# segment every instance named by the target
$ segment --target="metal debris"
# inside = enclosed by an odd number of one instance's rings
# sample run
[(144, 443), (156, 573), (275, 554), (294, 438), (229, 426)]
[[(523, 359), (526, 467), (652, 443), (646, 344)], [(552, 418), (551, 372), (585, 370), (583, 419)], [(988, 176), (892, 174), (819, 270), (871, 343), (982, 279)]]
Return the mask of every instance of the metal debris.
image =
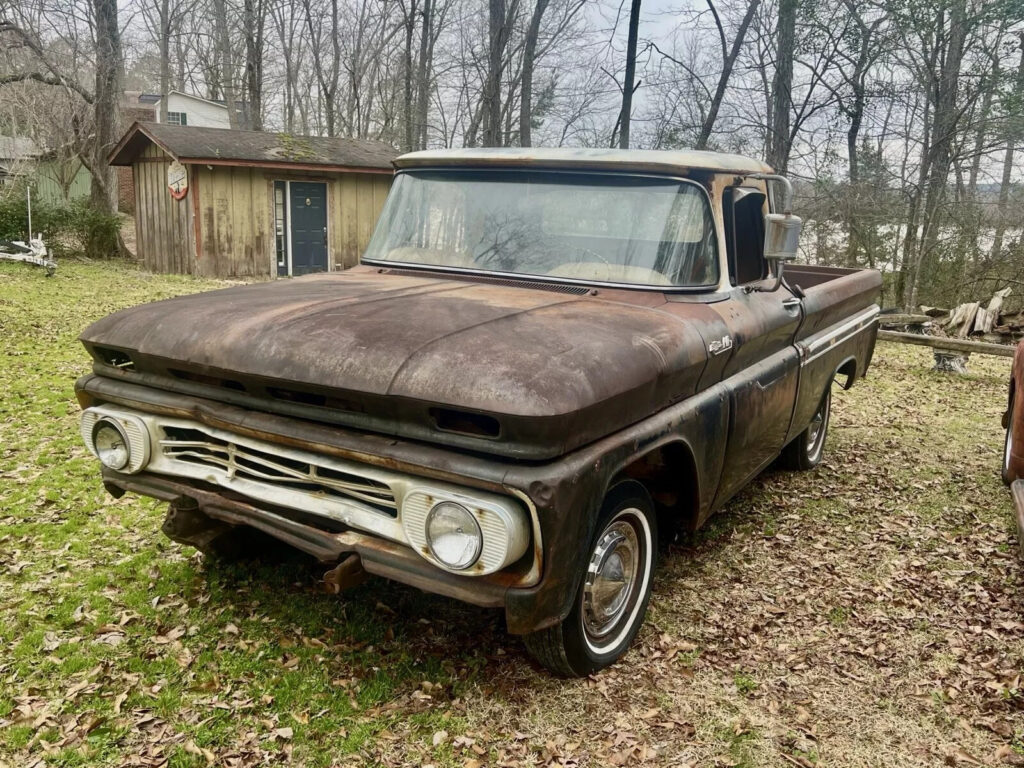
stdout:
[(48, 277), (53, 276), (58, 264), (41, 238), (32, 238), (27, 245), (24, 241), (0, 241), (0, 259), (23, 263), (44, 268)]

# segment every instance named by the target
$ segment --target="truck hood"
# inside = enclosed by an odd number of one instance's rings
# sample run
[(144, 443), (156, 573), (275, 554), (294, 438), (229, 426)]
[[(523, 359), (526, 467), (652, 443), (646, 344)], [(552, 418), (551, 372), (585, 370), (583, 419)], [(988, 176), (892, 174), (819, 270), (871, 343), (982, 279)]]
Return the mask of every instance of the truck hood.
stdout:
[[(707, 358), (704, 341), (690, 322), (664, 310), (550, 289), (393, 273), (364, 267), (346, 272), (315, 275), (179, 297), (117, 312), (89, 326), (80, 337), (97, 361), (97, 373), (137, 379), (146, 384), (270, 410), (304, 409), (303, 416), (523, 458), (547, 458), (606, 435), (694, 392)], [(112, 367), (109, 349), (127, 353), (132, 363)]]

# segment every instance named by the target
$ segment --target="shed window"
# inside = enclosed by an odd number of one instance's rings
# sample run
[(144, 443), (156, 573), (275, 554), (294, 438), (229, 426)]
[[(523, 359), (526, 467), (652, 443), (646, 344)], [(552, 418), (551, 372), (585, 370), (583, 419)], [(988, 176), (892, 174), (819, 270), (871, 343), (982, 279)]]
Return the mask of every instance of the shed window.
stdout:
[(285, 181), (274, 181), (274, 205), (275, 239), (276, 256), (279, 275), (288, 275), (287, 254), (287, 190)]
[(183, 112), (172, 112), (168, 111), (167, 124), (187, 126), (187, 115)]

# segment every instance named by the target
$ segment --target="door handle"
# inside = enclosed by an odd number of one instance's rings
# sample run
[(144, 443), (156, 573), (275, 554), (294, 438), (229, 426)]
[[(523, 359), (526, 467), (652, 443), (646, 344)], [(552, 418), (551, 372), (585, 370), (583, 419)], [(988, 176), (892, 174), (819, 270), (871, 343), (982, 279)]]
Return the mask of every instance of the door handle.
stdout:
[(790, 297), (782, 300), (782, 305), (785, 309), (790, 310), (798, 308), (801, 304), (801, 299), (796, 297)]

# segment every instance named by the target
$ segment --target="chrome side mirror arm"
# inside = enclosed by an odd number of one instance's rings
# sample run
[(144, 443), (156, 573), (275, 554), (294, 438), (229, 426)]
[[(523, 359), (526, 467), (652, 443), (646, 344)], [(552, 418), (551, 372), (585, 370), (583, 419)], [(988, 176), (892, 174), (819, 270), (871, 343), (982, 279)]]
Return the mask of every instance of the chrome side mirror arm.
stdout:
[(802, 297), (803, 291), (788, 284), (784, 277), (784, 266), (786, 262), (794, 260), (797, 256), (797, 249), (802, 223), (800, 218), (792, 214), (791, 207), (793, 196), (793, 188), (789, 179), (782, 175), (771, 173), (754, 173), (747, 177), (754, 179), (779, 182), (783, 187), (782, 214), (770, 213), (766, 215), (764, 256), (772, 265), (775, 279), (771, 287), (752, 287), (751, 291), (772, 293), (784, 286), (797, 296)]

